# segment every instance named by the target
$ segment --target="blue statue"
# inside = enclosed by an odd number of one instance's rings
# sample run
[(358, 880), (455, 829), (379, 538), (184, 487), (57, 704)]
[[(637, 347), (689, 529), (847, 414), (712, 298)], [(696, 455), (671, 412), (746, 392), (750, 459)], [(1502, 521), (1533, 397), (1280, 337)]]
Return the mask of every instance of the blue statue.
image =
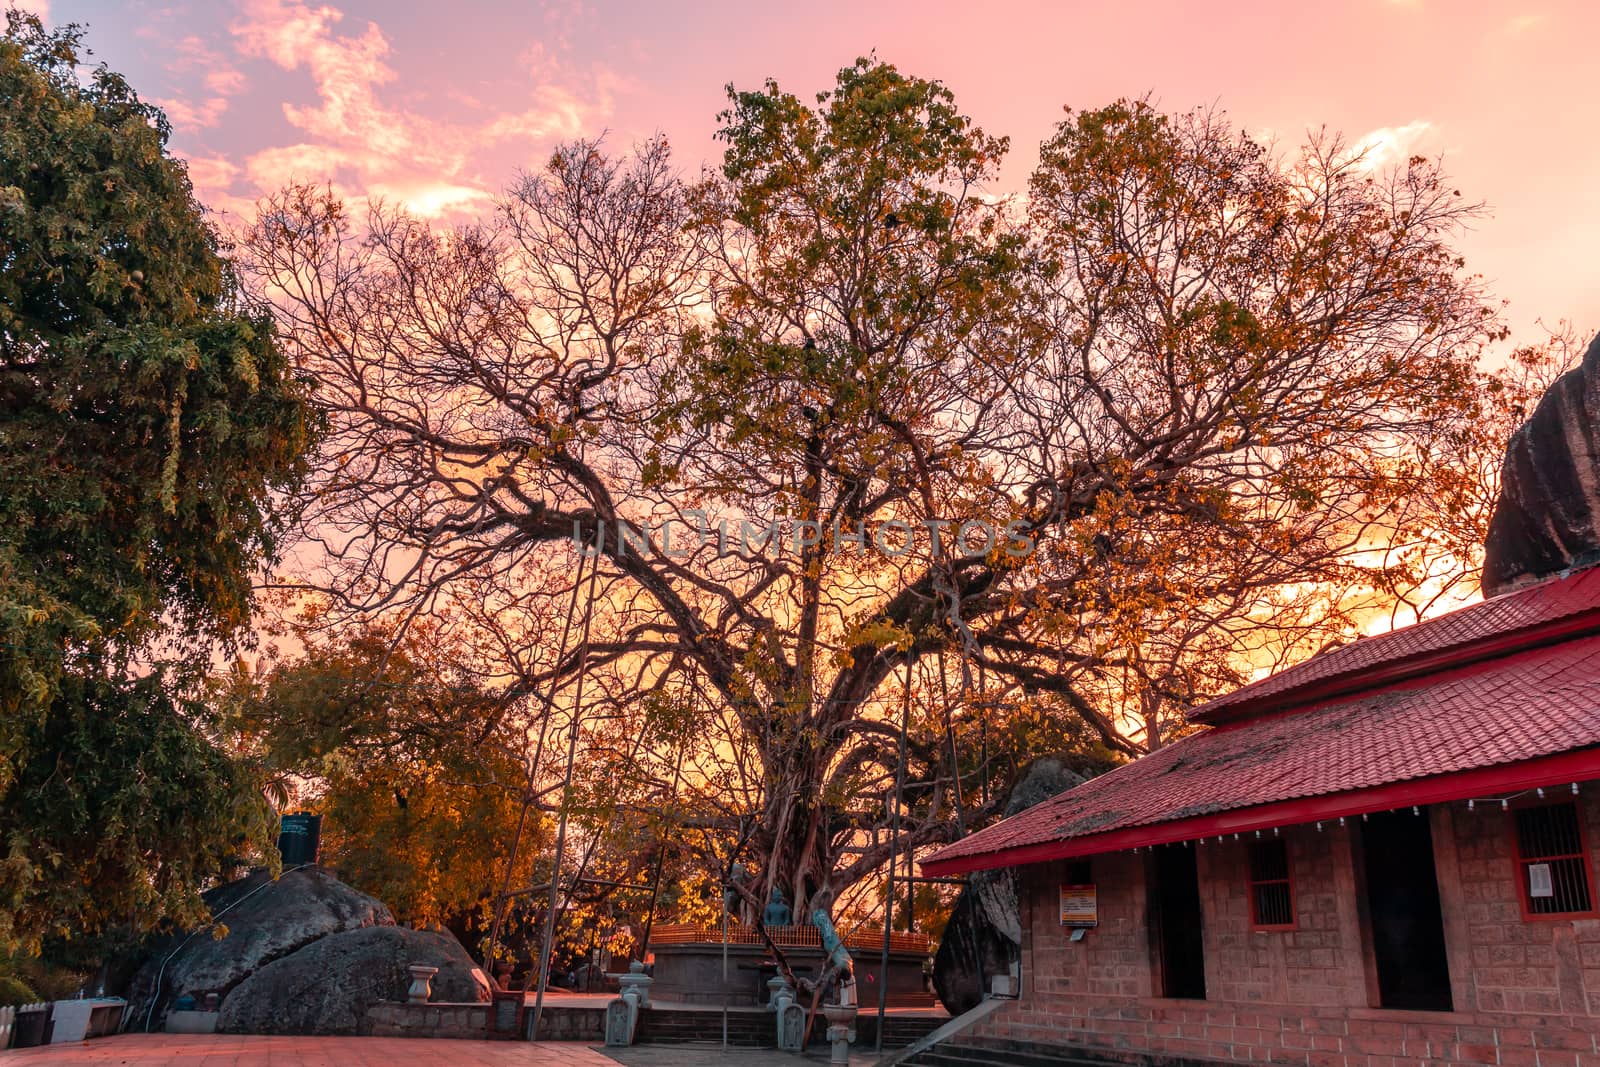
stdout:
[(774, 887), (771, 893), (770, 899), (763, 912), (763, 924), (768, 927), (785, 927), (790, 925), (792, 921), (792, 912), (780, 888)]
[(842, 975), (849, 975), (851, 971), (851, 957), (837, 933), (826, 911), (819, 907), (812, 914), (812, 924), (818, 929), (822, 944), (827, 953), (827, 958), (839, 971)]

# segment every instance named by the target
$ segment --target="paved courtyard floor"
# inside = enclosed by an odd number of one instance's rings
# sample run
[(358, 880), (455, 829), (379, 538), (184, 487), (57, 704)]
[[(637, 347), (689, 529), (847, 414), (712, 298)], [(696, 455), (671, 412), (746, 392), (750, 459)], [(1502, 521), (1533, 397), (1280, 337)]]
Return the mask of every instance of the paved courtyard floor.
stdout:
[[(385, 1067), (433, 1067), (468, 1063), (476, 1067), (647, 1067), (797, 1067), (828, 1062), (820, 1051), (808, 1057), (763, 1050), (681, 1046), (641, 1046), (607, 1053), (578, 1042), (525, 1042), (410, 1039), (406, 1038), (129, 1034), (72, 1044), (11, 1051), (0, 1055), (4, 1067), (40, 1065), (96, 1065), (100, 1067)], [(852, 1067), (871, 1065), (878, 1058), (868, 1052), (852, 1055)]]

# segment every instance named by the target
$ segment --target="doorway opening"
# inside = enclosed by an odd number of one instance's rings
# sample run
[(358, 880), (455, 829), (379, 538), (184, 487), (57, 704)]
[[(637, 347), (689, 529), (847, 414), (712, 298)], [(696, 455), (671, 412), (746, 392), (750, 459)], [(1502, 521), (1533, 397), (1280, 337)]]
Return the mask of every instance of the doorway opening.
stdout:
[(1182, 845), (1168, 845), (1154, 849), (1149, 868), (1151, 879), (1149, 918), (1153, 945), (1159, 961), (1160, 995), (1167, 998), (1204, 1000), (1206, 994), (1201, 907), (1195, 849)]
[(1453, 1006), (1443, 925), (1429, 821), (1425, 810), (1419, 814), (1403, 811), (1369, 814), (1361, 833), (1369, 922), (1380, 1007), (1400, 1009), (1450, 1011)]

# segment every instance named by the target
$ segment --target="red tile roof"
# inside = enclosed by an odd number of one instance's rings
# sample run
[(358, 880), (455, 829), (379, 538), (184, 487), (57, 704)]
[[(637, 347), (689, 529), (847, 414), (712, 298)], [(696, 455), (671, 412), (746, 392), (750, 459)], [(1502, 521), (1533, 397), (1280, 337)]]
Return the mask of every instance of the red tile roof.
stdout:
[[(1136, 838), (1146, 844), (1187, 839), (1246, 824), (1230, 814), (1277, 804), (1279, 812), (1306, 798), (1339, 797), (1338, 814), (1397, 807), (1395, 789), (1384, 790), (1363, 807), (1362, 792), (1443, 776), (1460, 776), (1461, 796), (1483, 795), (1484, 776), (1467, 773), (1590, 749), (1600, 769), (1600, 574), (1599, 567), (1488, 601), (1423, 624), (1340, 648), (1240, 691), (1246, 693), (1292, 675), (1265, 692), (1295, 694), (1302, 702), (1285, 709), (1237, 718), (1190, 736), (950, 845), (922, 864), (928, 872), (943, 874), (1127, 847)], [(1352, 692), (1316, 690), (1356, 673), (1378, 681)], [(1436, 668), (1394, 682), (1384, 669), (1418, 661)], [(1571, 773), (1569, 760), (1550, 772)], [(1456, 657), (1440, 661), (1434, 654), (1449, 651)]]

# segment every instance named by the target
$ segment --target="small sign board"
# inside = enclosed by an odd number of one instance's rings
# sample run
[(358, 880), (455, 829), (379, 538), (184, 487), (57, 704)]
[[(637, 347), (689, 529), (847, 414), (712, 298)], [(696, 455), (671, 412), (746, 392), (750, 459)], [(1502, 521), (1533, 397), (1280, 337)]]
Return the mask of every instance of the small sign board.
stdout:
[(1060, 924), (1065, 927), (1084, 928), (1096, 926), (1098, 922), (1097, 899), (1097, 887), (1093, 884), (1079, 884), (1077, 885), (1061, 885), (1059, 898)]
[(1530, 864), (1528, 868), (1529, 886), (1529, 895), (1533, 898), (1549, 898), (1554, 896), (1551, 865), (1547, 863)]
[(515, 996), (496, 995), (493, 1002), (494, 1014), (493, 1030), (498, 1033), (516, 1033), (523, 1004), (524, 996), (522, 991), (516, 991)]

